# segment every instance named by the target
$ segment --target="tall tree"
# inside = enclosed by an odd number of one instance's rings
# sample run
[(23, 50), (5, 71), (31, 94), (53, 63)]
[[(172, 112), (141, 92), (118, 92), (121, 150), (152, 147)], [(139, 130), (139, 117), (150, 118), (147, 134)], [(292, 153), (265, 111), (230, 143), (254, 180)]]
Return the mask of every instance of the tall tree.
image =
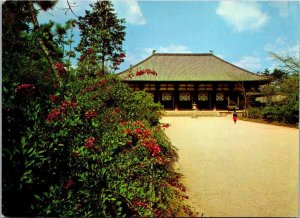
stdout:
[(78, 61), (83, 61), (86, 57), (87, 52), (91, 57), (91, 52), (93, 53), (92, 58), (94, 63), (100, 62), (101, 64), (100, 68), (102, 73), (108, 72), (105, 68), (109, 63), (110, 68), (114, 70), (118, 69), (118, 65), (124, 60), (125, 55), (122, 46), (125, 36), (125, 19), (118, 19), (116, 13), (114, 13), (113, 4), (109, 1), (98, 1), (95, 3), (89, 5), (92, 7), (92, 11), (86, 10), (85, 16), (80, 16), (78, 19), (78, 23), (80, 31), (81, 39), (79, 44), (77, 48), (83, 55)]

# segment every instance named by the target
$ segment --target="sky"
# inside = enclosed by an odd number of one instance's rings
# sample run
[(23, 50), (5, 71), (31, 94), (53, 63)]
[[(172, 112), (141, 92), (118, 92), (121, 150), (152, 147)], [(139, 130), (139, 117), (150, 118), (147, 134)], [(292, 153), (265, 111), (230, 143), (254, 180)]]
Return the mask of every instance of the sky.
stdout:
[[(256, 1), (252, 0), (234, 1), (227, 0), (223, 1), (162, 1), (112, 0), (118, 18), (126, 18), (126, 36), (123, 45), (126, 55), (125, 62), (120, 65), (120, 71), (127, 69), (130, 65), (134, 65), (150, 56), (155, 49), (157, 53), (211, 53), (229, 62), (252, 72), (262, 72), (267, 68), (272, 70), (282, 64), (271, 57), (270, 52), (285, 56), (290, 55), (299, 59), (300, 35), (300, 1)], [(50, 19), (61, 24), (71, 18), (77, 18), (70, 11), (66, 13), (62, 9), (67, 7), (66, 0), (61, 0), (52, 11), (40, 13), (38, 17), (41, 23)], [(97, 0), (68, 0), (73, 6), (74, 13), (78, 16), (85, 16), (85, 10), (91, 10), (90, 4)], [(75, 41), (79, 43), (79, 29), (75, 30)]]

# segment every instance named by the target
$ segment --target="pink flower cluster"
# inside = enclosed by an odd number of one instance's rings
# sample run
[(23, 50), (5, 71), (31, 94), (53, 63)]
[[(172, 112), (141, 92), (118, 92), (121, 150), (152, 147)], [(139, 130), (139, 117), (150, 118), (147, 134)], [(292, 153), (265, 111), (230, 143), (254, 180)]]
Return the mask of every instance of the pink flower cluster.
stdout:
[(161, 153), (161, 149), (160, 148), (154, 139), (150, 138), (152, 139), (142, 140), (141, 139), (141, 144), (145, 147), (146, 147), (149, 152), (150, 152), (152, 157), (159, 155)]
[(123, 62), (124, 58), (126, 57), (125, 53), (121, 52), (123, 53), (120, 53), (119, 57), (113, 62), (113, 64), (112, 68), (114, 69)]
[(21, 85), (17, 86), (16, 91), (21, 98), (22, 96), (22, 99), (26, 99), (32, 95), (33, 95), (35, 88), (33, 85), (34, 84), (19, 84)]
[(74, 101), (70, 101), (69, 104), (70, 107), (74, 108), (78, 106), (78, 103)]
[(35, 89), (36, 88), (32, 85), (34, 84), (19, 84), (21, 85), (17, 86), (16, 91), (31, 90)]
[(88, 57), (93, 60), (95, 58), (90, 56), (94, 54), (94, 49), (93, 48), (89, 48), (85, 51), (84, 51), (82, 55), (80, 56), (79, 61), (83, 61)]
[[(78, 106), (78, 103), (74, 101), (66, 102), (68, 101), (62, 101), (60, 106), (59, 106), (51, 111), (47, 116), (46, 120), (47, 122), (51, 122), (57, 120), (59, 117), (59, 115), (64, 114), (68, 106), (69, 107), (74, 108)], [(56, 101), (52, 101), (52, 100), (56, 100), (58, 98), (53, 97), (52, 99), (51, 101), (51, 98), (50, 96), (50, 101), (54, 102), (53, 103)]]
[(101, 87), (107, 84), (108, 81), (105, 79), (101, 80), (100, 81), (89, 86), (83, 89), (83, 90), (81, 91), (85, 93), (94, 91), (96, 88)]
[(68, 189), (72, 186), (74, 185), (74, 181), (71, 179), (69, 179), (64, 187), (64, 189)]
[(171, 126), (170, 125), (169, 123), (166, 123), (162, 125), (163, 128), (167, 128)]
[(85, 148), (87, 149), (93, 147), (93, 146), (95, 142), (95, 138), (94, 137), (90, 137), (84, 140), (85, 142)]
[(56, 95), (50, 95), (49, 97), (51, 102), (54, 103), (60, 100), (60, 97)]
[(60, 114), (62, 114), (61, 110), (59, 109), (53, 109), (48, 115), (46, 120), (47, 122), (51, 122), (57, 119)]
[[(152, 131), (144, 126), (144, 125), (141, 121), (137, 121), (133, 123), (133, 125), (138, 127), (136, 128), (132, 131), (128, 128), (124, 131), (127, 135), (131, 136), (136, 139), (139, 139), (140, 141), (140, 145), (146, 148), (149, 152), (152, 157), (156, 157), (157, 156), (161, 153), (161, 149), (154, 138), (151, 135)], [(126, 144), (129, 145), (128, 140)], [(131, 143), (129, 144), (132, 144), (132, 142), (130, 139)]]
[(96, 109), (92, 109), (90, 110), (89, 110), (85, 113), (85, 117), (88, 119), (92, 119), (96, 117), (98, 113), (94, 110)]
[(58, 62), (54, 65), (54, 66), (59, 73), (59, 74), (63, 74), (66, 73), (66, 70), (63, 64), (64, 63)]
[(156, 76), (157, 76), (157, 74), (154, 70), (148, 69), (141, 69), (143, 70), (139, 70), (136, 72), (136, 76), (141, 76), (145, 74), (150, 74)]

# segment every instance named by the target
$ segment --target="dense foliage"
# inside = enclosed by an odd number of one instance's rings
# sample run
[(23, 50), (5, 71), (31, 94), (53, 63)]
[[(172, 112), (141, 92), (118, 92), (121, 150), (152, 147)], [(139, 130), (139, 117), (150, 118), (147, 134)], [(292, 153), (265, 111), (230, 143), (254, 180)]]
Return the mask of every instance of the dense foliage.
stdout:
[[(85, 66), (87, 61), (91, 62), (93, 67), (97, 66), (101, 71), (103, 73), (108, 71), (107, 68), (108, 67), (112, 70), (116, 70), (120, 64), (124, 61), (125, 55), (122, 46), (123, 42), (125, 38), (125, 19), (118, 19), (116, 14), (114, 13), (113, 4), (109, 1), (98, 1), (93, 4), (90, 4), (92, 10), (87, 10), (85, 16), (80, 16), (78, 19), (78, 24), (80, 31), (80, 35), (81, 37), (80, 42), (77, 48), (82, 54), (79, 60), (81, 64), (82, 61)], [(87, 70), (91, 71), (90, 69)]]
[(259, 88), (263, 96), (264, 102), (263, 106), (259, 108), (249, 108), (248, 113), (249, 118), (257, 118), (266, 119), (272, 121), (277, 121), (296, 124), (299, 123), (299, 80), (300, 64), (298, 58), (288, 57), (283, 57), (273, 54), (274, 57), (280, 61), (283, 65), (280, 69), (276, 69), (271, 73), (266, 70), (264, 74), (269, 76), (272, 78), (272, 82)]
[[(72, 42), (65, 39), (66, 30), (74, 25), (73, 21), (64, 26), (55, 26), (52, 22), (32, 28), (33, 14), (27, 2), (4, 2), (3, 7), (3, 38), (14, 36), (11, 40), (3, 40), (3, 131), (2, 162), (3, 214), (7, 216), (91, 216), (95, 217), (112, 216), (171, 216), (178, 212), (181, 199), (186, 198), (182, 191), (186, 191), (179, 181), (180, 176), (174, 172), (173, 166), (177, 158), (176, 151), (163, 132), (168, 125), (159, 123), (159, 104), (153, 103), (149, 95), (143, 92), (133, 92), (114, 75), (97, 75), (89, 76), (84, 67), (75, 69), (66, 66), (64, 62), (74, 54), (64, 50), (62, 46)], [(59, 74), (61, 84), (53, 73), (51, 67)], [(46, 52), (55, 63), (52, 67)], [(43, 3), (43, 8), (48, 8), (47, 3)], [(88, 68), (93, 63), (86, 63)]]
[[(24, 161), (23, 174), (20, 179), (21, 189), (31, 190), (33, 195), (29, 214), (43, 216), (127, 216), (136, 214), (149, 216), (165, 214), (172, 215), (172, 210), (167, 211), (170, 206), (168, 201), (176, 197), (170, 184), (178, 183), (178, 177), (171, 169), (178, 156), (163, 132), (163, 128), (168, 126), (159, 125), (157, 112), (159, 105), (150, 102), (150, 97), (145, 93), (132, 93), (127, 86), (114, 77), (102, 78), (92, 80), (84, 80), (79, 84), (70, 82), (67, 88), (68, 96), (61, 94), (66, 92), (59, 89), (49, 97), (47, 104), (51, 105), (48, 114), (43, 114), (41, 102), (35, 101), (32, 97), (34, 91), (31, 86), (17, 87), (16, 94), (24, 95), (24, 103), (20, 109), (23, 115), (28, 116), (34, 125), (27, 127), (27, 131), (22, 135), (20, 144)], [(26, 96), (31, 96), (31, 105), (27, 102)]]

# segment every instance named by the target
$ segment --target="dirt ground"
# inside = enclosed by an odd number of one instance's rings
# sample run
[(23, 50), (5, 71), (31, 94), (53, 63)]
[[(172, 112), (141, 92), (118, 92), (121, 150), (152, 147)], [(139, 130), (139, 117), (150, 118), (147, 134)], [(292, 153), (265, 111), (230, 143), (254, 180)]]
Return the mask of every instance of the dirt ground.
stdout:
[(298, 129), (241, 121), (233, 123), (231, 116), (225, 117), (202, 117), (198, 118), (184, 117), (163, 117), (161, 122), (172, 124), (165, 132), (177, 148), (180, 158), (178, 166), (179, 170), (184, 176), (183, 181), (187, 188), (187, 193), (190, 197), (190, 201), (195, 210), (199, 212), (199, 216), (208, 217), (226, 216), (253, 217), (272, 216), (281, 217), (298, 217), (298, 197), (299, 133)]

